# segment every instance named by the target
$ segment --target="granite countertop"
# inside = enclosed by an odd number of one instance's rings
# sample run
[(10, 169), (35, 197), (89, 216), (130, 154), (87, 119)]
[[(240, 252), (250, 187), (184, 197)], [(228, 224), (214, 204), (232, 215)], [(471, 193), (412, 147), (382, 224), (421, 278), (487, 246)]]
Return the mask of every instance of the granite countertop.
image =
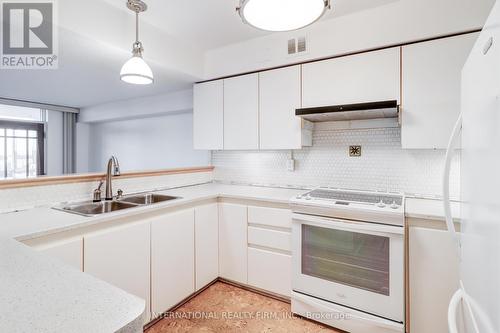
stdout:
[[(104, 223), (121, 216), (132, 216), (209, 199), (228, 198), (288, 204), (290, 198), (307, 191), (303, 189), (295, 189), (209, 183), (156, 192), (181, 197), (175, 200), (154, 205), (125, 210), (94, 217), (86, 217), (59, 211), (46, 206), (12, 213), (0, 214), (0, 255), (3, 259), (0, 263), (0, 331), (33, 332), (142, 332), (142, 317), (145, 307), (144, 301), (104, 282), (76, 270), (41, 254), (19, 242), (55, 233)], [(438, 220), (444, 220), (441, 203), (437, 200), (406, 198), (406, 216), (411, 217)], [(453, 210), (455, 219), (459, 217), (458, 213), (459, 209), (455, 206)]]
[(131, 333), (142, 332), (145, 304), (143, 300), (129, 294), (107, 283), (62, 264), (58, 261), (38, 253), (30, 248), (14, 240), (0, 238), (0, 305), (0, 332), (30, 332), (45, 333), (62, 332), (103, 333), (116, 332)]

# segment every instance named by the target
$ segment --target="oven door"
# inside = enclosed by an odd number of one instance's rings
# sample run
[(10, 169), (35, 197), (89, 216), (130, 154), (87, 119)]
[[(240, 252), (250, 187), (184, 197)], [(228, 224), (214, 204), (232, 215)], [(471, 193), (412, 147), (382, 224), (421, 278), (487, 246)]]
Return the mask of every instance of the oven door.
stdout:
[(404, 255), (403, 240), (404, 228), (400, 226), (393, 226), (321, 217), (302, 214), (293, 214), (292, 238), (293, 266), (292, 286), (294, 291), (376, 315), (399, 322), (403, 322), (404, 310)]

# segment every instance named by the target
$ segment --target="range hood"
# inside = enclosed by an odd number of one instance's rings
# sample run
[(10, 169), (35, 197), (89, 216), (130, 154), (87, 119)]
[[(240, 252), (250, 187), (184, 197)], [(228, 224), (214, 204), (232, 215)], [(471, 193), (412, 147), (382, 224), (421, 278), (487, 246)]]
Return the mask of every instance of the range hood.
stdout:
[(320, 107), (296, 109), (296, 115), (306, 120), (313, 122), (339, 121), (358, 120), (389, 118), (397, 118), (399, 113), (399, 107), (396, 100), (389, 100), (391, 101), (386, 101), (363, 103), (340, 105)]

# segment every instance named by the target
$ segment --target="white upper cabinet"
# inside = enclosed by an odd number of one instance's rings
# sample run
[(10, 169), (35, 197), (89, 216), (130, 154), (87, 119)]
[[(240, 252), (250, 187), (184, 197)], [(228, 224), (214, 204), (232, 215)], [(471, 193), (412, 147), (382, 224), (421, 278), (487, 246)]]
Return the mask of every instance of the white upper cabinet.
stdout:
[(259, 149), (259, 81), (259, 74), (251, 74), (227, 79), (224, 80), (224, 149), (229, 150), (252, 150)]
[(216, 150), (223, 149), (223, 145), (224, 139), (223, 135), (224, 115), (224, 101), (223, 80), (218, 80), (194, 85), (193, 125), (194, 145), (194, 149), (207, 150)]
[(307, 141), (305, 136), (302, 130), (303, 122), (300, 117), (295, 116), (295, 110), (301, 107), (301, 70), (300, 66), (293, 66), (280, 69), (261, 72), (259, 79), (259, 96), (260, 116), (259, 120), (260, 136), (260, 149), (299, 149), (306, 145), (311, 145), (311, 140)]
[(400, 47), (381, 50), (304, 64), (302, 68), (302, 107), (315, 107), (392, 100), (400, 100)]
[(460, 112), (461, 71), (476, 39), (479, 34), (475, 33), (404, 46), (402, 50), (402, 118), (402, 147), (415, 149), (436, 148), (434, 149), (446, 148), (451, 132)]

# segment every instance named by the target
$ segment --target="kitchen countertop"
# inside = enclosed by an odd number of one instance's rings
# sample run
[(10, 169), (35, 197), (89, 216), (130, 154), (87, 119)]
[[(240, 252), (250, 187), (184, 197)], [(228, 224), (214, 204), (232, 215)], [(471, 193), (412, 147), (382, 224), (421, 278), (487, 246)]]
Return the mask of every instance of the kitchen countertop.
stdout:
[(198, 201), (223, 197), (247, 200), (255, 200), (278, 203), (287, 204), (290, 198), (308, 190), (304, 190), (238, 185), (229, 185), (213, 183), (198, 185), (154, 192), (160, 194), (165, 194), (182, 197), (180, 199), (159, 203), (152, 206), (137, 207), (132, 209), (118, 211), (93, 217), (87, 217), (60, 211), (47, 207), (41, 207), (12, 213), (0, 214), (0, 236), (13, 238), (22, 241), (55, 233), (103, 223), (121, 216), (128, 216), (137, 215), (156, 210), (183, 205)]
[[(429, 199), (413, 198), (406, 198), (405, 203), (405, 216), (408, 218), (414, 218), (431, 220), (445, 221), (443, 202), (440, 200)], [(460, 222), (460, 203), (452, 200), (451, 204), (451, 208), (452, 216), (455, 222)]]
[(25, 245), (11, 239), (0, 239), (0, 308), (0, 332), (35, 332), (40, 333), (64, 332), (103, 333), (116, 332), (131, 333), (142, 332), (143, 316), (145, 305), (144, 301), (102, 281), (62, 264), (58, 261), (38, 253)]
[[(253, 200), (287, 204), (290, 198), (308, 191), (303, 189), (295, 189), (240, 185), (231, 185), (215, 183), (203, 184), (155, 192), (158, 193), (182, 197), (176, 200), (160, 203), (153, 206), (138, 207), (130, 210), (124, 210), (93, 217), (86, 217), (56, 210), (46, 207), (40, 207), (12, 213), (0, 214), (0, 236), (14, 238), (21, 241), (59, 232), (107, 222), (111, 219), (124, 215), (131, 216), (169, 207), (173, 207), (207, 199), (214, 199), (218, 197), (223, 197), (247, 200)], [(414, 198), (409, 197), (405, 202), (405, 216), (408, 217), (444, 221), (444, 214), (441, 200)], [(460, 217), (460, 208), (458, 202), (452, 202), (452, 212), (454, 219), (458, 221)]]
[[(114, 212), (95, 217), (86, 217), (43, 207), (0, 215), (0, 254), (3, 259), (0, 264), (0, 331), (75, 332), (138, 332), (142, 327), (142, 314), (145, 308), (144, 301), (121, 290), (45, 256), (18, 242), (87, 226), (101, 224), (125, 215), (130, 216), (209, 199), (226, 198), (263, 201), (283, 204), (287, 204), (289, 199), (308, 190), (210, 183), (156, 192), (180, 197), (180, 199), (148, 206)], [(444, 219), (440, 200), (406, 198), (406, 213), (408, 217), (438, 220)], [(454, 218), (458, 217), (458, 208), (454, 207)]]
[(225, 197), (281, 203), (287, 203), (290, 198), (305, 191), (274, 188), (212, 184), (206, 184), (158, 192), (182, 197), (183, 198), (147, 207), (143, 207), (106, 214), (98, 217), (86, 217), (59, 211), (45, 206), (12, 213), (0, 214), (0, 302), (0, 332), (134, 332), (142, 332), (144, 301), (113, 286), (46, 256), (19, 242), (59, 232), (107, 222), (111, 219), (126, 215), (141, 214), (148, 211), (187, 204), (192, 202), (220, 197)]

